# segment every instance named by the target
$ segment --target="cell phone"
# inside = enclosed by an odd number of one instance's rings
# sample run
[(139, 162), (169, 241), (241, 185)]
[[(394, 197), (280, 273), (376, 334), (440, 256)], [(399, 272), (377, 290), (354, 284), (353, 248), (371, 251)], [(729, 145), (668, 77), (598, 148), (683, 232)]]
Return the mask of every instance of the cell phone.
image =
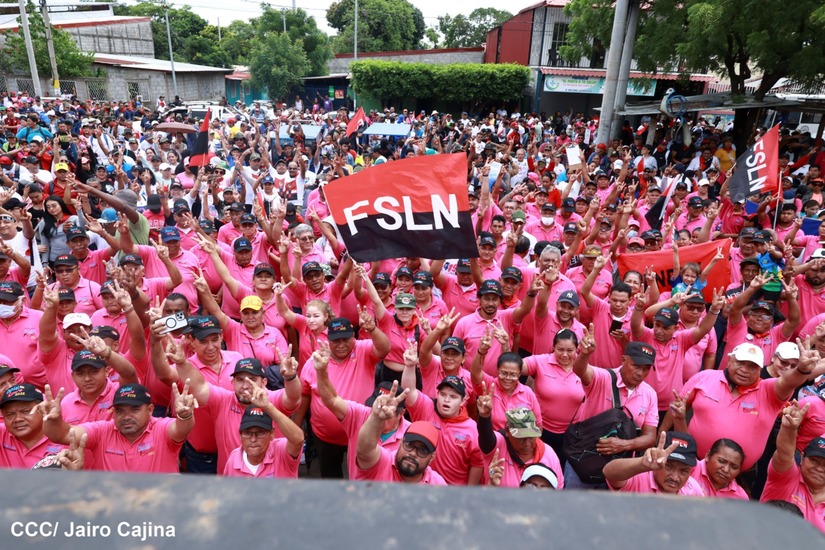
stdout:
[(613, 331), (621, 330), (623, 325), (623, 321), (619, 320), (613, 319), (610, 326), (610, 332), (615, 332)]
[(161, 334), (167, 334), (174, 331), (188, 326), (187, 316), (186, 316), (185, 312), (177, 312), (159, 319), (155, 322), (166, 326)]

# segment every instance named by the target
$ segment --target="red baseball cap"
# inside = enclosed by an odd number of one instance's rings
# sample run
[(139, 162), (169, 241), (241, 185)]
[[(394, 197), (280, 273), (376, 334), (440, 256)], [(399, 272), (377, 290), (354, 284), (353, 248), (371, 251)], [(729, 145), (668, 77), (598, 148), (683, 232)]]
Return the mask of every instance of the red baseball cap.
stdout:
[(416, 421), (411, 424), (405, 433), (403, 439), (406, 442), (420, 441), (426, 445), (430, 453), (435, 452), (438, 444), (439, 436), (439, 431), (432, 423), (425, 421)]

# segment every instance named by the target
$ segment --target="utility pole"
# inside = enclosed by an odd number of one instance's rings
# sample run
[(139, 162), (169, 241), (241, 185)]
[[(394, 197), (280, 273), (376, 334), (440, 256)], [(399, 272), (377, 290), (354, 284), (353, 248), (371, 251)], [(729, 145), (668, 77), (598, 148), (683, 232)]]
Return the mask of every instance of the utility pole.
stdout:
[(28, 19), (25, 0), (19, 0), (19, 4), (21, 24), (23, 28), (25, 42), (30, 70), (34, 89), (35, 96), (42, 96), (42, 91), (37, 68), (35, 56), (32, 43), (31, 35), (28, 24)]
[(178, 95), (178, 90), (175, 70), (170, 28), (168, 12), (168, 6), (165, 0), (162, 4), (162, 8), (164, 9), (165, 13), (165, 19), (167, 34), (169, 54), (171, 67), (172, 79), (173, 83), (174, 95)]
[(219, 42), (221, 42), (222, 39), (221, 34), (220, 20), (221, 19), (217, 18), (217, 29)]
[(609, 143), (611, 128), (614, 116), (614, 110), (619, 72), (621, 61), (624, 34), (628, 8), (629, 0), (616, 0), (610, 46), (608, 55), (605, 82), (602, 101), (599, 126), (596, 143)]
[[(622, 55), (617, 84), (616, 96), (614, 104), (614, 112), (624, 109), (626, 102), (627, 90), (629, 82), (629, 74), (634, 52), (635, 40), (640, 12), (640, 8), (637, 0), (630, 0), (629, 11), (625, 33)], [(618, 117), (614, 117), (611, 126), (610, 138), (618, 137), (621, 127), (621, 123)]]
[(46, 0), (40, 0), (41, 13), (44, 21), (47, 47), (50, 63), (53, 83), (54, 93), (56, 97), (60, 97), (60, 87), (59, 76), (54, 48), (52, 33), (52, 27), (50, 21), (48, 7), (46, 4)]
[[(354, 52), (353, 63), (358, 61), (358, 15), (359, 9), (358, 4), (358, 0), (355, 0), (354, 7)], [(357, 95), (353, 88), (353, 101), (354, 111), (357, 106)]]
[(283, 32), (286, 33), (286, 8), (282, 8), (283, 28)]

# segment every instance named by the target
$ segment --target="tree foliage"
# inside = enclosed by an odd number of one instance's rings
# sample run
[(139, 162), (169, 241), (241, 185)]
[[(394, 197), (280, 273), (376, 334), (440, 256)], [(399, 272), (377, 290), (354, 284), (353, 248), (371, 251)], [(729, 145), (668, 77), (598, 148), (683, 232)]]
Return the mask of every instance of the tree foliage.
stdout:
[(264, 40), (269, 33), (282, 33), (285, 23), (288, 35), (292, 41), (301, 40), (305, 54), (310, 63), (310, 69), (307, 76), (319, 76), (327, 74), (327, 63), (332, 57), (332, 50), (330, 41), (326, 34), (318, 28), (314, 19), (305, 11), (301, 9), (283, 11), (274, 9), (266, 5), (262, 5), (263, 13), (260, 17), (254, 20), (253, 26), (259, 40)]
[(530, 68), (513, 64), (478, 64), (466, 63), (440, 65), (369, 60), (354, 63), (350, 65), (353, 76), (353, 86), (357, 93), (388, 101), (398, 98), (412, 98), (419, 99), (436, 98), (440, 100), (457, 102), (478, 101), (506, 101), (520, 98), (529, 82)]
[(311, 63), (306, 54), (301, 40), (292, 40), (289, 35), (282, 33), (269, 33), (256, 49), (249, 66), (253, 85), (268, 92), (269, 97), (274, 98), (286, 97), (289, 92), (301, 83), (301, 79), (308, 74), (311, 69)]
[(437, 31), (444, 37), (443, 47), (449, 48), (468, 47), (475, 47), (483, 45), (486, 40), (486, 35), (488, 31), (512, 17), (510, 12), (493, 8), (477, 8), (467, 16), (461, 14), (454, 16), (447, 15), (438, 17)]
[[(358, 33), (358, 50), (364, 52), (408, 50), (421, 48), (426, 29), (423, 14), (407, 0), (359, 0)], [(337, 30), (339, 34), (332, 41), (333, 50), (337, 53), (352, 52), (354, 43), (354, 0), (338, 0), (328, 8), (326, 16), (329, 25)]]
[[(52, 32), (56, 63), (61, 77), (73, 77), (92, 76), (93, 55), (80, 50), (73, 38), (68, 32), (53, 27)], [(20, 32), (4, 31), (5, 42), (0, 55), (0, 68), (5, 72), (30, 73), (25, 44), (24, 35), (21, 28)], [(51, 68), (46, 41), (45, 25), (40, 13), (30, 1), (27, 6), (29, 25), (38, 72), (41, 77), (52, 77)]]

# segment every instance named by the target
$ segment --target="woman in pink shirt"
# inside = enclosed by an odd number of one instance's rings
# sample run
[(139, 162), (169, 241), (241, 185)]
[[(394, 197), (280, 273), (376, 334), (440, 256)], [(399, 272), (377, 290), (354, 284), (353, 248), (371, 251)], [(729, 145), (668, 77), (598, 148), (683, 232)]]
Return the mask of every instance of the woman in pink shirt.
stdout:
[(327, 328), (334, 315), (331, 307), (327, 302), (316, 299), (309, 301), (304, 308), (304, 315), (297, 314), (288, 307), (282, 292), (287, 288), (277, 282), (273, 288), (278, 309), (280, 316), (285, 319), (286, 323), (298, 332), (299, 340), (298, 360), (299, 364), (299, 375), (314, 350), (318, 348), (318, 343), (327, 341)]
[(736, 481), (745, 457), (744, 452), (740, 445), (731, 439), (721, 438), (714, 443), (705, 459), (699, 461), (690, 476), (697, 481), (707, 496), (714, 497), (748, 500), (748, 495)]

